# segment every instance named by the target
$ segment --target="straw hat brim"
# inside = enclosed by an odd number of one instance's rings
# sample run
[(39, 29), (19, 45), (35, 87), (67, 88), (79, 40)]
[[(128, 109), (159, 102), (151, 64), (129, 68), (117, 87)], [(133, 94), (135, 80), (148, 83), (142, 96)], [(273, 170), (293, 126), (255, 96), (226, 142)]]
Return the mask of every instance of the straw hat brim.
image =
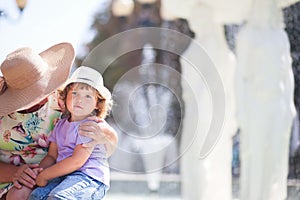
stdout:
[(40, 79), (30, 86), (23, 89), (15, 89), (8, 87), (4, 93), (0, 97), (0, 116), (3, 116), (19, 110), (27, 109), (37, 104), (44, 99), (62, 85), (68, 78), (70, 71), (72, 65), (75, 57), (75, 53), (74, 49), (72, 45), (68, 43), (61, 43), (51, 47), (44, 51), (39, 54), (42, 58), (48, 65), (47, 71)]

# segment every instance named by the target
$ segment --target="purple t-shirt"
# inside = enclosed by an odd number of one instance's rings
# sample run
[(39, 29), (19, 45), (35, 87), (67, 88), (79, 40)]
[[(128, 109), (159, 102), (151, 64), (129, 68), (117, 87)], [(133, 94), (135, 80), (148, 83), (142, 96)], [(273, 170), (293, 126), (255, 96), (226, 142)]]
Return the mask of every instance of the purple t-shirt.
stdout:
[[(48, 140), (57, 144), (58, 152), (58, 156), (56, 162), (58, 162), (68, 157), (72, 156), (75, 146), (81, 144), (86, 143), (91, 141), (91, 139), (83, 136), (79, 135), (78, 130), (79, 125), (84, 122), (89, 120), (85, 120), (74, 122), (69, 122), (67, 118), (65, 118), (58, 121), (53, 130)], [(92, 153), (89, 158), (83, 166), (78, 170), (99, 181), (103, 183), (108, 186), (110, 185), (110, 174), (109, 165), (106, 156), (106, 149), (104, 145), (96, 145)]]

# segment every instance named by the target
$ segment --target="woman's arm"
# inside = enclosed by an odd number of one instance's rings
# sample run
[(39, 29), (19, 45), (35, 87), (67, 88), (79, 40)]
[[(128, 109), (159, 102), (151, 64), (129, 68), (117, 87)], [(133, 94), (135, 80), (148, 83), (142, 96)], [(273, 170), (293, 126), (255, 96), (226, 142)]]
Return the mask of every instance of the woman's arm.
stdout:
[(73, 155), (45, 169), (37, 176), (36, 181), (37, 185), (41, 186), (45, 186), (47, 184), (48, 180), (65, 175), (66, 175), (73, 172), (77, 170), (84, 165), (84, 164), (88, 159), (93, 149), (88, 148), (84, 147), (81, 144), (76, 146), (74, 150)]
[(13, 182), (13, 175), (17, 172), (18, 168), (18, 167), (11, 164), (0, 162), (0, 168), (1, 174), (0, 179), (0, 183), (11, 182)]
[(116, 132), (105, 120), (95, 117), (89, 117), (89, 119), (94, 121), (88, 121), (81, 124), (79, 128), (79, 134), (86, 137), (93, 139), (93, 141), (89, 143), (83, 144), (83, 147), (93, 147), (98, 144), (105, 144), (107, 151), (107, 157), (111, 156), (115, 150), (118, 142), (118, 137)]
[(104, 143), (106, 147), (107, 151), (107, 157), (110, 157), (113, 153), (115, 150), (117, 146), (118, 138), (116, 131), (105, 121), (98, 124), (103, 132), (104, 136), (106, 142)]

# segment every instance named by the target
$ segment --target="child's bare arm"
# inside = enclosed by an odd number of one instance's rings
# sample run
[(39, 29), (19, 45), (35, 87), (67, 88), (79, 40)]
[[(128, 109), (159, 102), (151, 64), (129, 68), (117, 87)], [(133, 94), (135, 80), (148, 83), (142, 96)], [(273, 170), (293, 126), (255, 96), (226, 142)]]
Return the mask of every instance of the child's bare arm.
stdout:
[(40, 163), (39, 166), (44, 169), (49, 167), (55, 164), (56, 163), (56, 159), (58, 155), (58, 152), (56, 143), (51, 142), (49, 147), (47, 155), (46, 155)]
[(41, 186), (45, 186), (47, 184), (48, 180), (68, 174), (75, 171), (81, 167), (82, 167), (89, 157), (93, 149), (89, 149), (85, 147), (82, 147), (82, 145), (77, 145), (75, 148), (72, 156), (65, 159), (43, 170), (38, 176), (36, 180), (37, 185)]

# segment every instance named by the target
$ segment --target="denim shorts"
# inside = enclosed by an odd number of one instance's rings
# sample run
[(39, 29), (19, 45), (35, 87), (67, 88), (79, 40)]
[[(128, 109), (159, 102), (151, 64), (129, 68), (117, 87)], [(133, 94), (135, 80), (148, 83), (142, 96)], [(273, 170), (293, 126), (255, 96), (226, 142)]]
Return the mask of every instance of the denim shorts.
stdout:
[(73, 173), (60, 177), (50, 180), (45, 187), (38, 187), (33, 190), (28, 199), (31, 200), (53, 200), (57, 199), (72, 200), (84, 199), (93, 200), (100, 200), (104, 198), (108, 188), (105, 184), (92, 178), (81, 172), (73, 172)]

